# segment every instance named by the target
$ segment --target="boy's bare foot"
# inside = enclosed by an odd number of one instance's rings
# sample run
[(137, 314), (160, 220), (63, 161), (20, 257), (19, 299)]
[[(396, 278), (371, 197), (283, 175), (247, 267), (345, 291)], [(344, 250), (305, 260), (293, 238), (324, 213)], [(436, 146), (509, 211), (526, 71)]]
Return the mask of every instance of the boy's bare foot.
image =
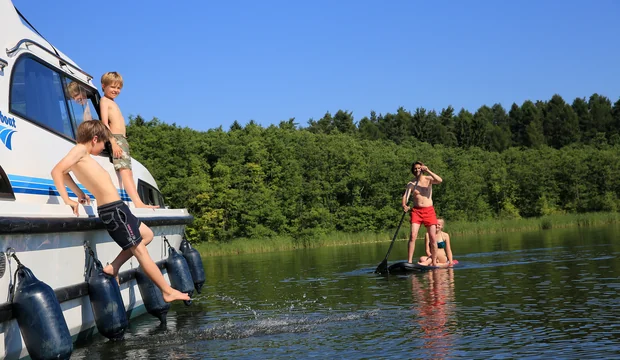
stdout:
[(107, 264), (103, 269), (103, 272), (115, 278), (118, 284), (120, 285), (120, 280), (118, 276), (118, 270), (115, 271), (115, 270), (111, 264)]
[(171, 292), (167, 293), (162, 292), (163, 297), (164, 301), (169, 303), (170, 302), (178, 300), (191, 300), (191, 299), (187, 293), (183, 293), (175, 289), (171, 288)]

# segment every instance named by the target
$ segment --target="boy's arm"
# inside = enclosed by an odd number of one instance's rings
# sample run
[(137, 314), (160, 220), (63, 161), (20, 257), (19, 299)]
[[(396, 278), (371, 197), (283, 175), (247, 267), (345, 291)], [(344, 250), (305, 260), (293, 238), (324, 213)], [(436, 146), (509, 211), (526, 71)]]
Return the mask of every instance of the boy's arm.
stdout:
[(429, 174), (432, 179), (431, 178), (431, 183), (434, 184), (439, 184), (443, 181), (441, 177), (429, 170), (427, 166), (423, 166), (421, 170)]
[[(109, 108), (108, 104), (109, 100), (103, 96), (100, 103), (100, 108), (101, 120), (104, 125), (111, 131), (109, 120), (110, 122), (109, 115)], [(122, 155), (122, 150), (115, 140), (112, 138), (109, 139), (110, 143), (112, 147), (113, 156), (116, 158), (120, 158)]]
[(80, 198), (82, 198), (84, 194), (83, 192), (77, 185), (69, 174), (70, 173), (64, 173), (63, 176), (64, 184)]
[(446, 243), (446, 253), (449, 264), (451, 264), (453, 260), (453, 256), (451, 248), (450, 237), (448, 234), (444, 233), (445, 238), (444, 240)]
[(109, 107), (107, 103), (108, 99), (104, 97), (103, 96), (100, 102), (100, 110), (101, 120), (104, 125), (110, 129), (109, 120), (109, 110), (108, 112)]
[(74, 181), (72, 177), (67, 173), (65, 173), (63, 177), (65, 185), (76, 194), (78, 198), (78, 202), (82, 204), (90, 204), (90, 197), (83, 192), (77, 185)]
[(78, 203), (69, 198), (65, 185), (66, 184), (80, 197), (84, 196), (83, 192), (79, 189), (71, 177), (68, 173), (70, 168), (80, 160), (85, 154), (85, 150), (77, 146), (76, 146), (52, 169), (51, 174), (56, 188), (64, 203), (71, 206), (75, 215), (78, 215)]
[(410, 182), (409, 182), (406, 187), (406, 190), (402, 198), (402, 205), (404, 212), (406, 212), (410, 209), (409, 208), (407, 205), (411, 192), (411, 187), (412, 183)]

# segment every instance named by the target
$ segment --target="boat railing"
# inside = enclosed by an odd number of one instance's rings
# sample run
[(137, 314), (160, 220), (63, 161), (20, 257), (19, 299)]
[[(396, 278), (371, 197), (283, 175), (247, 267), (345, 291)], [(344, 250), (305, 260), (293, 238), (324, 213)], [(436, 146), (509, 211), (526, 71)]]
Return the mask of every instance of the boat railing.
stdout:
[[(65, 65), (66, 66), (70, 67), (84, 75), (90, 80), (94, 77), (87, 73), (75, 65), (71, 64), (69, 61), (64, 59), (51, 51), (46, 47), (30, 39), (22, 39), (11, 49), (6, 48), (6, 52), (9, 56), (16, 52), (21, 46), (21, 45), (26, 44), (26, 47), (33, 45), (41, 49), (58, 60), (59, 60), (61, 66)], [(1, 62), (0, 63), (0, 67), (2, 67)], [(5, 66), (9, 64), (5, 62), (6, 64)]]

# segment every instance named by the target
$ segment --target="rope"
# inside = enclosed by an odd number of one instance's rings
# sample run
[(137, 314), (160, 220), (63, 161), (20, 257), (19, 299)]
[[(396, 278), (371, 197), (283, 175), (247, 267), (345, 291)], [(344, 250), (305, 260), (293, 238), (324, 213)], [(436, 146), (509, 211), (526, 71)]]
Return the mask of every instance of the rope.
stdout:
[(188, 237), (186, 229), (184, 229), (184, 240), (187, 242), (190, 249), (192, 248), (192, 246), (188, 239)]
[(89, 257), (89, 258), (86, 259), (85, 270), (84, 274), (86, 278), (90, 277), (92, 272), (93, 266), (96, 260), (98, 260), (93, 250), (89, 245), (87, 241), (85, 241), (83, 245), (86, 251), (87, 249)]
[(9, 247), (6, 252), (8, 258), (14, 258), (18, 265), (18, 266), (14, 273), (13, 280), (9, 287), (9, 302), (13, 302), (17, 281), (17, 274), (20, 269), (24, 267), (24, 266), (20, 261), (15, 254), (15, 249), (11, 247)]
[(11, 248), (8, 248), (6, 253), (7, 255), (7, 257), (13, 257), (16, 261), (19, 267), (23, 267), (22, 263), (20, 261), (15, 254), (16, 253), (14, 248), (10, 247)]
[(168, 247), (172, 248), (172, 247), (168, 241), (165, 235), (163, 235), (164, 243), (168, 245)]
[(88, 250), (90, 256), (94, 259), (96, 259), (94, 252), (87, 242), (85, 241), (83, 245), (84, 245), (85, 250)]

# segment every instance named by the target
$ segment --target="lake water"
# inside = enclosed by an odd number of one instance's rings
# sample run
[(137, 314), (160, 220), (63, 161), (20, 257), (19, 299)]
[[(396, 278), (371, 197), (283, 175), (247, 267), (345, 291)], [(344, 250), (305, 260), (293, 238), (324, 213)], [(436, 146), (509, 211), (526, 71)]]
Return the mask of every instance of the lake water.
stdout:
[[(169, 313), (167, 327), (159, 328), (159, 321), (147, 314), (132, 321), (130, 329), (122, 342), (113, 343), (100, 336), (76, 348), (71, 359), (171, 359), (342, 358), (346, 359), (397, 358), (433, 359), (574, 358), (620, 358), (620, 225), (580, 228), (473, 236), (453, 236), (452, 245), (455, 257), (460, 263), (457, 267), (401, 276), (383, 276), (372, 273), (387, 253), (389, 242), (262, 254), (204, 258), (207, 281), (203, 290), (191, 306), (174, 305)], [(406, 242), (396, 242), (389, 264), (406, 259)], [(423, 241), (417, 240), (416, 256), (423, 253)]]

